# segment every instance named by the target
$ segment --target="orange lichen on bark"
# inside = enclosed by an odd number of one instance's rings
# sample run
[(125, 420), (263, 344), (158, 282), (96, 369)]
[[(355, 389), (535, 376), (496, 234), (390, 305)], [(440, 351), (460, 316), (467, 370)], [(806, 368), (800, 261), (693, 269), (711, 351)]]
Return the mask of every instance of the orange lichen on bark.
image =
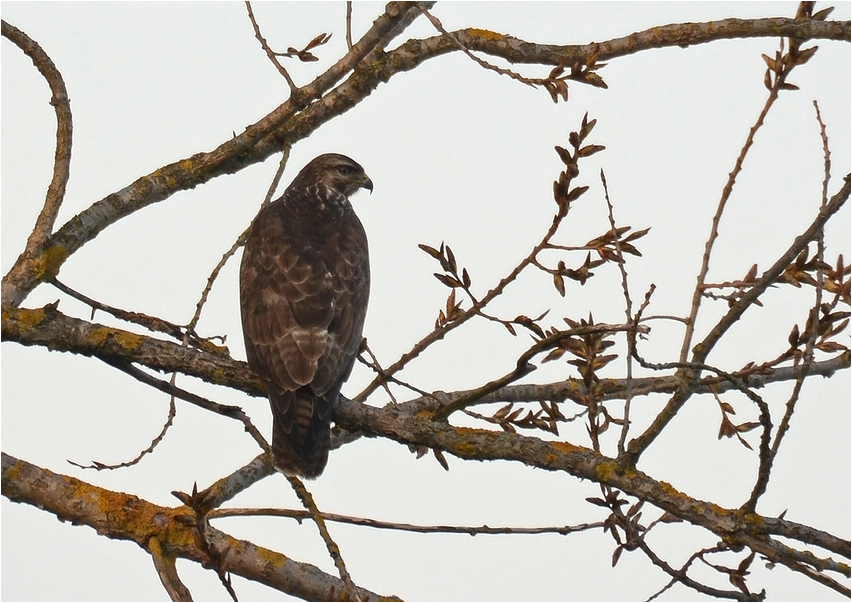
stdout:
[(568, 442), (557, 441), (559, 442), (551, 442), (550, 445), (561, 452), (568, 454), (569, 453), (580, 452), (586, 450), (582, 447), (574, 445)]
[(49, 280), (57, 276), (62, 265), (70, 254), (68, 249), (60, 245), (53, 245), (46, 248), (36, 262), (34, 273), (37, 280), (42, 281)]
[(467, 30), (469, 35), (485, 38), (485, 39), (495, 41), (501, 40), (506, 37), (502, 34), (488, 30), (480, 29), (476, 28), (472, 28)]

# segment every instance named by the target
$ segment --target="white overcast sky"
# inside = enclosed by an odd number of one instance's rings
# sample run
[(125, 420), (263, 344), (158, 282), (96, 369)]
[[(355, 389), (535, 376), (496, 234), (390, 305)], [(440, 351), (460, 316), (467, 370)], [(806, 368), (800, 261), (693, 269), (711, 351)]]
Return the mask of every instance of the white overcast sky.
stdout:
[[(547, 94), (478, 67), (459, 53), (434, 59), (378, 88), (367, 100), (293, 147), (282, 189), (305, 163), (322, 152), (343, 152), (363, 164), (376, 189), (353, 200), (371, 241), (373, 287), (365, 334), (382, 363), (389, 365), (430, 329), (448, 291), (430, 275), (438, 268), (416, 245), (449, 243), (481, 293), (508, 272), (544, 234), (554, 210), (550, 185), (562, 165), (554, 152), (587, 113), (599, 122), (590, 140), (608, 148), (582, 165), (581, 183), (592, 188), (570, 213), (561, 241), (578, 245), (608, 229), (598, 172), (605, 169), (618, 223), (652, 229), (628, 264), (634, 303), (655, 283), (653, 314), (686, 314), (712, 212), (734, 160), (766, 97), (761, 53), (774, 54), (778, 40), (757, 39), (651, 51), (616, 60), (601, 71), (609, 91), (571, 84), (569, 102), (554, 105)], [(2, 17), (40, 42), (64, 76), (74, 117), (72, 174), (58, 224), (159, 166), (215, 147), (284, 101), (288, 88), (256, 43), (243, 3), (80, 3), (2, 2)], [(259, 451), (238, 424), (180, 403), (175, 425), (156, 452), (134, 468), (97, 474), (80, 470), (65, 461), (120, 463), (146, 447), (165, 421), (168, 399), (95, 360), (7, 343), (2, 346), (2, 450), (43, 467), (167, 505), (178, 504), (169, 491), (204, 487), (251, 460)], [(617, 600), (649, 597), (668, 581), (637, 552), (610, 568), (613, 540), (597, 531), (569, 536), (477, 536), (404, 534), (331, 525), (355, 581), (375, 591), (417, 600)], [(505, 462), (471, 463), (449, 457), (450, 472), (394, 443), (366, 439), (333, 452), (323, 477), (309, 484), (322, 510), (411, 523), (527, 526), (576, 524), (605, 518), (583, 499), (600, 494), (595, 485)], [(279, 161), (275, 158), (178, 195), (114, 224), (71, 258), (60, 273), (61, 281), (104, 303), (186, 324), (210, 271), (255, 214)], [(812, 103), (818, 99), (831, 141), (835, 192), (850, 166), (850, 44), (821, 40), (815, 58), (790, 77), (802, 90), (783, 94), (748, 159), (726, 214), (710, 281), (741, 279), (755, 261), (765, 269), (812, 219), (818, 209), (823, 155)], [(60, 524), (52, 515), (2, 499), (2, 600), (168, 600), (146, 553), (133, 544), (100, 538), (89, 528)], [(848, 374), (830, 381), (809, 381), (760, 512), (806, 523), (848, 538), (850, 529), (850, 395)], [(543, 43), (579, 44), (610, 39), (666, 23), (795, 15), (796, 2), (580, 3), (445, 2), (433, 9), (448, 30), (476, 26)], [(55, 124), (46, 84), (26, 57), (4, 38), (2, 50), (2, 264), (4, 274), (22, 249), (51, 177)], [(641, 469), (699, 498), (737, 508), (750, 492), (757, 456), (730, 439), (718, 440), (719, 410), (713, 399), (695, 398), (642, 460)], [(506, 373), (529, 341), (488, 323), (462, 328), (401, 375), (425, 390), (470, 388)], [(528, 274), (493, 308), (508, 318), (550, 310), (551, 325), (567, 316), (619, 323), (625, 318), (619, 276), (612, 266), (560, 299), (545, 274)], [(315, 51), (321, 62), (291, 66), (296, 83), (305, 84), (345, 52), (344, 2), (256, 3), (254, 11), (273, 48), (300, 47), (320, 32), (334, 33), (330, 44)], [(752, 308), (709, 361), (730, 370), (782, 353), (792, 323), (802, 324), (813, 295), (780, 287), (768, 294), (765, 308)], [(216, 526), (335, 573), (314, 527), (281, 520), (229, 520)], [(198, 330), (205, 335), (226, 334), (232, 355), (244, 359), (237, 301), (237, 258), (221, 273)], [(780, 567), (770, 572), (756, 561), (750, 585), (777, 600), (839, 600), (840, 596)], [(652, 544), (674, 565), (715, 538), (663, 525)], [(271, 426), (266, 402), (182, 378), (178, 383), (225, 403), (241, 404), (266, 435)], [(275, 475), (231, 502), (236, 506), (299, 506), (284, 480)], [(214, 573), (182, 561), (177, 568), (197, 600), (228, 600)], [(642, 351), (653, 361), (675, 360), (682, 332), (676, 323), (659, 322)], [(848, 206), (827, 230), (829, 259), (850, 255)], [(60, 311), (88, 319), (88, 308), (43, 285), (24, 302), (30, 308), (61, 299)], [(354, 6), (353, 36), (363, 33), (384, 5), (365, 2)], [(281, 594), (234, 577), (240, 600), (279, 600)], [(552, 363), (528, 378), (539, 383), (566, 377), (568, 365)], [(343, 393), (354, 396), (371, 376), (359, 366)], [(764, 391), (774, 410), (782, 407), (790, 390), (785, 386)], [(402, 38), (434, 36), (434, 28), (422, 18)], [(662, 398), (635, 407), (637, 422), (652, 417)], [(741, 420), (755, 420), (754, 407), (731, 395)], [(725, 308), (707, 306), (698, 325), (706, 330)], [(698, 599), (695, 592), (675, 587), (663, 600)], [(838, 1), (832, 19), (849, 20), (851, 3)], [(566, 428), (564, 436), (585, 444), (580, 425)], [(549, 68), (520, 66), (524, 74), (543, 77)], [(612, 377), (623, 373), (624, 363), (612, 364)]]

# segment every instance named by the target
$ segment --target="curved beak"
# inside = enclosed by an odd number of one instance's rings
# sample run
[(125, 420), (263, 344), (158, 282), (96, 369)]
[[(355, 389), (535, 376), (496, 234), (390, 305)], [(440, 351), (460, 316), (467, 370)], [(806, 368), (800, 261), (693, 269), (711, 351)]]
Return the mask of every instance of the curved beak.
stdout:
[(373, 183), (371, 179), (365, 174), (362, 181), (360, 185), (360, 188), (364, 188), (370, 191), (371, 195), (373, 191)]

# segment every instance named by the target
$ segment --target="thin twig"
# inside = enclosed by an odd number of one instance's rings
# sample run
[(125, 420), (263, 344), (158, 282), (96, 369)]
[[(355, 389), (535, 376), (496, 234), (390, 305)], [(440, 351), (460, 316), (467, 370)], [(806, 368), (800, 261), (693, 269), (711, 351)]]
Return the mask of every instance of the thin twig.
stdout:
[(505, 375), (465, 394), (440, 408), (432, 418), (436, 421), (446, 420), (448, 416), (454, 412), (462, 410), (479, 402), (488, 394), (498, 390), (515, 381), (525, 376), (537, 368), (529, 362), (534, 356), (558, 346), (560, 342), (570, 337), (595, 333), (607, 333), (621, 331), (627, 331), (635, 327), (629, 324), (621, 325), (597, 324), (578, 327), (554, 333), (538, 341), (524, 352), (517, 360), (515, 368)]
[(466, 55), (483, 68), (509, 77), (532, 87), (539, 85), (544, 85), (544, 80), (536, 78), (527, 78), (513, 71), (496, 66), (476, 56), (451, 33), (444, 28), (439, 19), (433, 15), (419, 2), (418, 7), (421, 11), (438, 31), (448, 39)]
[[(120, 309), (97, 301), (73, 289), (54, 278), (49, 283), (71, 297), (89, 306), (92, 310), (90, 319), (94, 318), (95, 311), (99, 310), (109, 314), (121, 320), (142, 326), (151, 331), (163, 333), (179, 340), (183, 339), (187, 332), (181, 326), (163, 319), (137, 312)], [(191, 340), (195, 343), (200, 343), (200, 338), (192, 337)]]
[(445, 337), (447, 333), (457, 328), (473, 317), (479, 315), (480, 311), (504, 291), (507, 286), (517, 279), (521, 272), (535, 261), (536, 256), (549, 245), (550, 240), (556, 233), (566, 214), (557, 213), (554, 217), (550, 227), (542, 239), (520, 263), (479, 301), (453, 321), (436, 328), (413, 346), (409, 352), (405, 353), (393, 364), (386, 369), (383, 375), (377, 377), (360, 393), (352, 400), (363, 401), (385, 380), (400, 370), (412, 360), (418, 357), (426, 348)]
[[(175, 392), (181, 392), (181, 398), (196, 404), (203, 399), (176, 387), (177, 372), (172, 372), (167, 390), (161, 380), (143, 381), (163, 391), (170, 393), (168, 421), (149, 447), (145, 449), (133, 460), (115, 465), (106, 465), (98, 463), (85, 467), (76, 463), (71, 463), (82, 468), (115, 469), (135, 465), (146, 455), (152, 452), (161, 441), (172, 424), (176, 413)], [(243, 245), (249, 229), (246, 229), (223, 256), (209, 277), (197, 304), (195, 313), (182, 334), (182, 347), (186, 346), (190, 340), (199, 340), (193, 334), (201, 315), (202, 310), (214, 283), (223, 267), (239, 247)], [(95, 308), (106, 311), (120, 318), (141, 324), (149, 328), (160, 326), (151, 322), (155, 320), (180, 334), (182, 329), (176, 325), (150, 317), (109, 307), (94, 301), (72, 290), (54, 279), (53, 284), (65, 292)], [(262, 206), (269, 202), (279, 182), (288, 158), (290, 146), (286, 146), (284, 150), (277, 170)], [(250, 432), (263, 449), (267, 444), (251, 423), (244, 420), (246, 431)], [(113, 364), (118, 368), (140, 380), (145, 373), (134, 368), (137, 372), (132, 373), (125, 369), (132, 366)], [(243, 419), (249, 420), (240, 409)], [(225, 414), (232, 416), (229, 411)]]
[(109, 364), (142, 382), (164, 392), (186, 401), (199, 407), (223, 416), (240, 421), (244, 424), (245, 429), (265, 452), (271, 451), (269, 445), (242, 409), (238, 406), (225, 405), (210, 400), (177, 387), (170, 383), (156, 378), (141, 370), (129, 363), (121, 361), (113, 361), (103, 360)]
[(284, 475), (315, 523), (326, 546), (328, 552), (338, 570), (339, 575), (349, 591), (347, 595), (351, 598), (356, 598), (358, 588), (353, 581), (346, 567), (339, 548), (328, 532), (323, 515), (319, 510), (314, 501), (312, 496), (299, 478), (294, 476)]
[(397, 403), (395, 398), (387, 387), (387, 383), (394, 383), (410, 390), (422, 396), (431, 396), (432, 394), (398, 378), (388, 375), (385, 370), (379, 365), (375, 356), (368, 348), (367, 350), (372, 360), (368, 362), (359, 356), (357, 360), (371, 369), (379, 376), (384, 378), (382, 385), (390, 397), (392, 402)]
[(352, 9), (352, 0), (347, 0), (346, 5), (346, 11), (345, 26), (346, 32), (345, 34), (347, 47), (347, 51), (351, 51), (353, 46), (352, 39), (351, 27)]
[(679, 582), (679, 576), (684, 575), (695, 560), (699, 559), (704, 554), (711, 552), (725, 552), (730, 550), (728, 546), (723, 543), (719, 543), (713, 547), (703, 549), (692, 554), (676, 573), (668, 584), (645, 600), (649, 602), (654, 600)]
[(251, 3), (247, 0), (245, 3), (249, 18), (253, 27), (255, 35), (267, 56), (279, 72), (285, 79), (291, 91), (291, 94), (296, 92), (298, 88), (283, 65), (278, 61), (276, 53), (271, 49), (261, 32), (252, 10)]
[(793, 242), (786, 252), (754, 282), (753, 286), (739, 299), (731, 305), (728, 311), (709, 332), (705, 339), (693, 348), (693, 362), (701, 363), (728, 329), (732, 326), (769, 286), (776, 282), (778, 278), (795, 258), (814, 240), (818, 237), (824, 226), (845, 204), (848, 200), (850, 195), (850, 174), (844, 178), (844, 184), (841, 188), (819, 211), (813, 221)]
[[(820, 227), (817, 237), (817, 282), (814, 303), (809, 312), (809, 321), (811, 325), (811, 331), (806, 342), (800, 371), (785, 407), (785, 412), (770, 449), (767, 445), (765, 461), (761, 453), (761, 465), (756, 482), (750, 497), (744, 508), (754, 512), (758, 498), (767, 490), (772, 464), (777, 455), (783, 440), (790, 427), (792, 417), (807, 375), (814, 360), (814, 349), (819, 333), (818, 324), (824, 286), (823, 262), (825, 249), (824, 240), (824, 229)], [(815, 110), (824, 152), (824, 176), (821, 197), (821, 210), (824, 210), (828, 202), (828, 186), (830, 178), (830, 150), (825, 127), (820, 114), (818, 103), (814, 101)]]
[[(420, 525), (398, 522), (391, 522), (352, 516), (329, 513), (323, 513), (323, 518), (327, 521), (373, 528), (421, 533), (440, 533), (476, 535), (483, 534), (488, 535), (511, 534), (525, 535), (546, 534), (557, 534), (564, 535), (603, 527), (603, 522), (596, 522), (564, 526), (528, 527), (506, 527), (442, 525)], [(299, 521), (311, 518), (310, 512), (302, 510), (271, 508), (229, 508), (212, 510), (207, 518), (270, 516), (293, 518)]]
[(719, 225), (724, 211), (732, 193), (737, 178), (742, 170), (745, 159), (754, 142), (755, 136), (764, 123), (766, 116), (778, 98), (780, 91), (783, 87), (788, 71), (784, 70), (775, 80), (769, 91), (768, 97), (756, 121), (750, 129), (745, 142), (724, 187), (711, 223), (711, 232), (706, 243), (701, 265), (693, 294), (690, 312), (687, 320), (685, 333), (680, 355), (680, 361), (685, 363), (693, 340), (697, 317), (705, 286), (706, 279), (710, 266), (710, 260), (714, 245), (719, 235)]
[(166, 421), (158, 435), (152, 440), (149, 446), (141, 451), (136, 457), (129, 461), (125, 461), (117, 464), (107, 464), (96, 461), (89, 465), (83, 465), (70, 460), (66, 461), (70, 464), (82, 469), (109, 470), (113, 470), (130, 467), (137, 464), (148, 454), (152, 453), (161, 442), (172, 425), (176, 414), (176, 405), (173, 395), (169, 403), (169, 409)]
[[(209, 276), (205, 287), (196, 306), (195, 312), (187, 328), (189, 332), (194, 330), (200, 318), (203, 307), (206, 302), (214, 283), (225, 265), (238, 249), (244, 245), (251, 227), (250, 225), (241, 233), (229, 249), (224, 254)], [(287, 145), (282, 149), (282, 156), (275, 174), (269, 187), (261, 208), (265, 207), (270, 202), (273, 195), (279, 184), (289, 158), (291, 146)]]
[[(622, 280), (622, 291), (624, 296), (626, 320), (628, 324), (636, 324), (632, 312), (632, 303), (630, 295), (625, 261), (622, 251), (616, 222), (614, 216), (614, 210), (610, 198), (604, 171), (601, 169), (600, 176), (604, 191), (604, 195), (608, 211), (608, 216), (613, 235), (617, 258)], [(623, 422), (618, 443), (618, 452), (620, 456), (624, 453), (626, 440), (630, 426), (630, 408), (632, 397), (633, 376), (632, 371), (633, 356), (632, 349), (635, 345), (636, 329), (634, 328), (632, 332), (628, 332), (626, 337), (628, 348), (628, 352), (626, 360), (626, 385)]]
[[(368, 345), (365, 337), (362, 341), (362, 347), (365, 353), (370, 357), (371, 361), (369, 362), (364, 361), (360, 355), (356, 358), (364, 364), (369, 367), (378, 375), (384, 375), (384, 370), (379, 363), (377, 358)], [(388, 395), (392, 403), (397, 403), (396, 399), (389, 387), (387, 381), (384, 381), (381, 385)], [(412, 388), (415, 391), (422, 395), (426, 392)]]
[[(672, 583), (654, 595), (652, 599), (660, 594), (675, 582), (678, 582), (701, 593), (717, 598), (722, 598), (731, 599), (739, 601), (763, 601), (765, 598), (765, 593), (757, 593), (751, 594), (738, 591), (726, 591), (714, 588), (696, 581), (686, 575), (686, 570), (694, 559), (693, 556), (682, 569), (676, 570), (670, 566), (663, 560), (658, 557), (643, 540), (639, 540), (638, 546), (654, 565), (660, 568), (672, 578)], [(696, 558), (702, 558), (700, 554)]]

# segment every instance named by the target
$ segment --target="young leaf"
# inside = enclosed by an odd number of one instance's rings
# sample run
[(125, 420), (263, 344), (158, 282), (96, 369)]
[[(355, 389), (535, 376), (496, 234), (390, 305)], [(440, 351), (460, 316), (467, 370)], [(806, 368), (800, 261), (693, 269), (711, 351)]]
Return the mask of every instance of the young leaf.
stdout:
[(418, 244), (418, 247), (422, 250), (427, 253), (434, 258), (440, 260), (441, 256), (440, 252), (436, 249), (427, 245), (423, 244)]
[(560, 158), (565, 165), (569, 165), (575, 162), (568, 150), (558, 145), (554, 147), (557, 153), (559, 154)]
[(442, 283), (447, 286), (452, 288), (457, 287), (461, 287), (461, 283), (456, 279), (454, 277), (438, 273), (434, 273), (434, 276)]
[(796, 55), (794, 61), (795, 65), (801, 65), (805, 63), (810, 60), (818, 49), (818, 46), (814, 46), (806, 49), (800, 49)]
[(554, 285), (558, 292), (559, 292), (560, 296), (565, 297), (565, 288), (564, 279), (560, 273), (556, 272), (553, 276)]
[(579, 149), (577, 153), (578, 157), (587, 157), (599, 152), (605, 150), (605, 146), (601, 145), (588, 145)]

